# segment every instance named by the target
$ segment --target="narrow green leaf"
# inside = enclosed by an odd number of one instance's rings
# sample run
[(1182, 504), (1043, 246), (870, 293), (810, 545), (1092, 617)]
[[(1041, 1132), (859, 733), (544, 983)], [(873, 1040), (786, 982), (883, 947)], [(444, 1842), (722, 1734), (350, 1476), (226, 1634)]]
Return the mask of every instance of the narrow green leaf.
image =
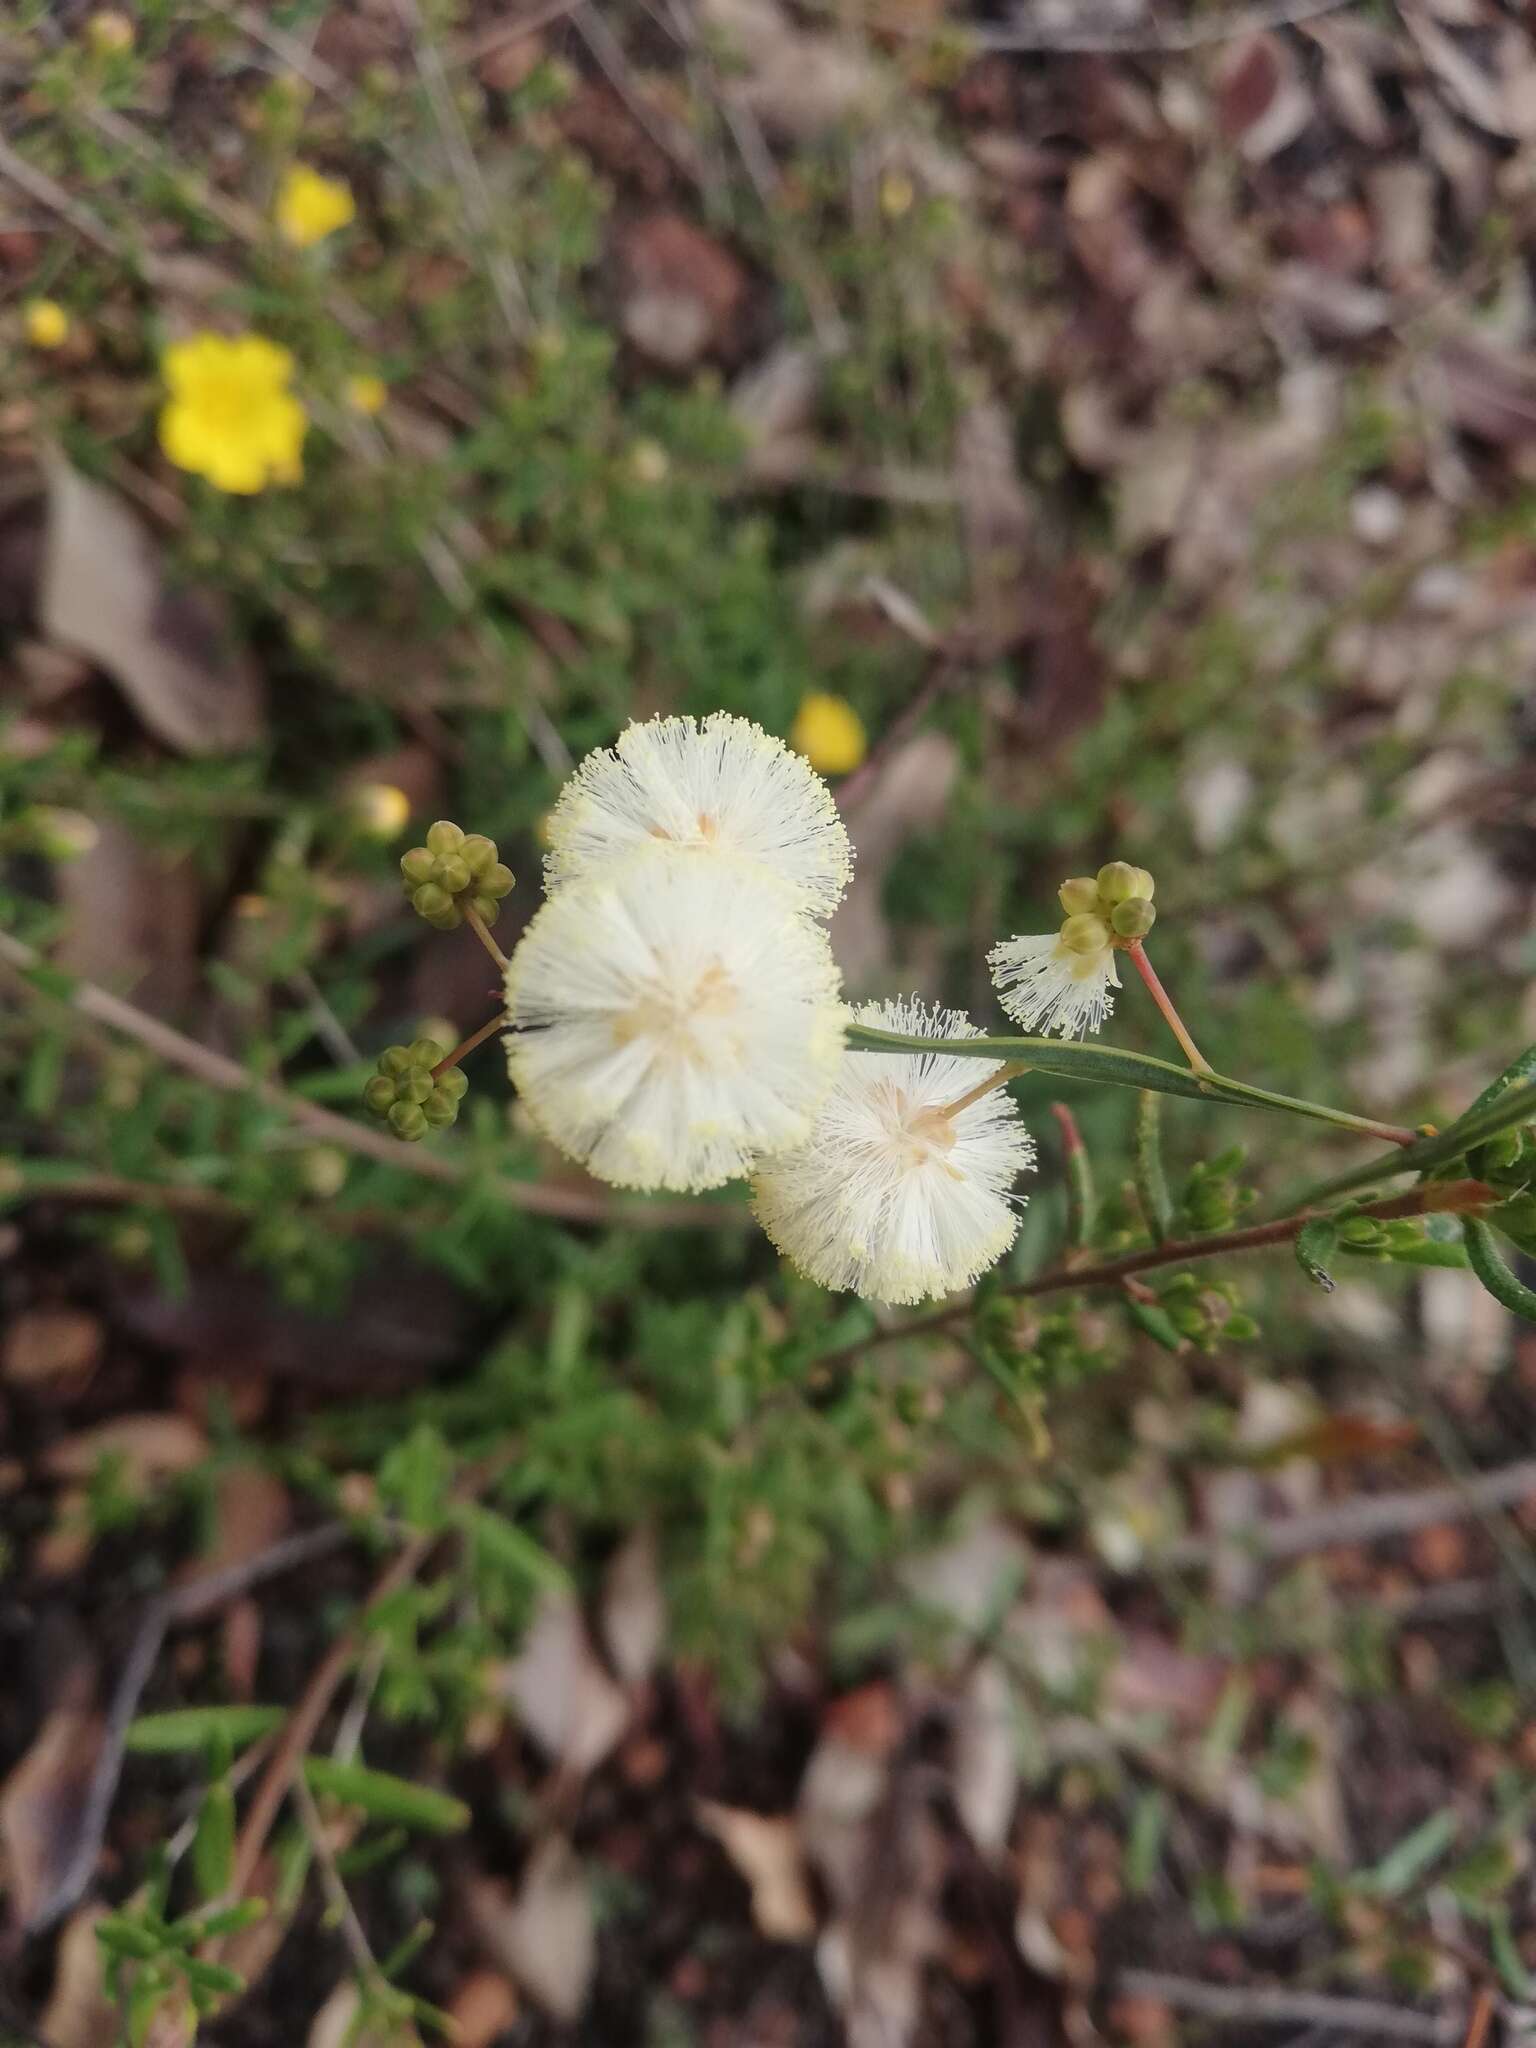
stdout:
[(97, 1939), (109, 1952), (135, 1960), (146, 1960), (160, 1953), (163, 1944), (154, 1934), (134, 1921), (123, 1916), (107, 1915), (95, 1923), (94, 1932)]
[(1457, 1121), (1452, 1124), (1444, 1135), (1449, 1135), (1470, 1117), (1496, 1101), (1512, 1087), (1536, 1080), (1536, 1044), (1527, 1048), (1499, 1075), (1485, 1088)]
[(1483, 1098), (1446, 1131), (1395, 1149), (1391, 1154), (1343, 1174), (1309, 1191), (1302, 1201), (1311, 1203), (1408, 1173), (1424, 1174), (1458, 1159), (1476, 1145), (1510, 1127), (1536, 1119), (1536, 1084), (1523, 1084)]
[(469, 1807), (455, 1797), (399, 1777), (356, 1764), (345, 1764), (313, 1755), (305, 1759), (304, 1774), (312, 1791), (365, 1811), (371, 1818), (440, 1833), (458, 1832), (467, 1826), (471, 1817)]
[(1505, 1261), (1492, 1228), (1479, 1217), (1467, 1217), (1464, 1227), (1464, 1239), (1468, 1262), (1484, 1288), (1510, 1312), (1528, 1321), (1536, 1322), (1536, 1293), (1517, 1278)]
[(1455, 1839), (1457, 1828), (1456, 1815), (1449, 1809), (1441, 1809), (1397, 1842), (1367, 1875), (1368, 1887), (1377, 1895), (1389, 1898), (1400, 1896), (1439, 1859)]
[(1159, 1788), (1151, 1788), (1139, 1794), (1134, 1808), (1125, 1855), (1125, 1874), (1127, 1886), (1133, 1895), (1143, 1895), (1151, 1890), (1160, 1867), (1168, 1818), (1168, 1802), (1166, 1794)]
[(221, 1779), (208, 1787), (201, 1808), (193, 1844), (193, 1869), (200, 1897), (210, 1901), (223, 1895), (229, 1887), (233, 1871), (236, 1827), (234, 1795), (227, 1779)]
[(558, 1590), (569, 1586), (569, 1576), (556, 1559), (510, 1519), (473, 1501), (455, 1510), (455, 1518), (470, 1537), (477, 1558), (515, 1579)]
[(1317, 1218), (1301, 1227), (1294, 1242), (1294, 1250), (1297, 1261), (1308, 1278), (1326, 1291), (1332, 1291), (1335, 1284), (1325, 1262), (1334, 1252), (1337, 1241), (1336, 1229), (1331, 1219)]
[(1060, 1104), (1052, 1104), (1052, 1110), (1061, 1132), (1064, 1175), (1068, 1208), (1067, 1231), (1069, 1244), (1074, 1250), (1083, 1248), (1089, 1244), (1096, 1207), (1096, 1200), (1091, 1161), (1069, 1109)]
[(1172, 1223), (1172, 1206), (1163, 1165), (1161, 1146), (1161, 1098), (1157, 1092), (1145, 1088), (1139, 1095), (1135, 1127), (1135, 1181), (1145, 1220), (1154, 1242), (1159, 1245), (1169, 1239)]
[(234, 1751), (276, 1730), (286, 1718), (283, 1708), (239, 1705), (188, 1708), (141, 1716), (130, 1725), (126, 1738), (126, 1749), (140, 1754), (165, 1754), (205, 1750), (211, 1740), (222, 1737)]
[(1124, 1304), (1131, 1319), (1143, 1332), (1168, 1351), (1177, 1353), (1184, 1348), (1186, 1342), (1166, 1310), (1158, 1304), (1142, 1302), (1132, 1295), (1126, 1295)]
[(245, 1989), (245, 1978), (233, 1969), (194, 1957), (188, 1957), (181, 1966), (189, 1984), (200, 1991), (218, 1996), (236, 1995)]
[(1487, 1925), (1493, 1958), (1507, 1989), (1514, 1998), (1528, 2002), (1536, 1992), (1536, 1981), (1527, 1968), (1515, 1941), (1507, 1908), (1497, 1907), (1487, 1913)]
[(1394, 1246), (1389, 1243), (1385, 1248), (1385, 1256), (1392, 1263), (1409, 1265), (1414, 1267), (1464, 1269), (1470, 1264), (1464, 1243), (1426, 1239), (1413, 1246)]

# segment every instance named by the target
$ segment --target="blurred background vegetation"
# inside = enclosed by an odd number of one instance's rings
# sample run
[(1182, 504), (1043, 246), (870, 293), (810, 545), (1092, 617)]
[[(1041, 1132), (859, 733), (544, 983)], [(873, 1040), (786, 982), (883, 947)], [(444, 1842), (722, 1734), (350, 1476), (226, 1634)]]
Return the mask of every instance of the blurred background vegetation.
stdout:
[[(0, 29), (0, 1628), (17, 1682), (0, 1697), (0, 1818), (10, 1927), (0, 2016), (58, 2048), (148, 2037), (243, 2042), (408, 2039), (446, 2009), (468, 2041), (634, 2043), (1197, 2041), (1512, 2040), (1536, 1958), (1525, 1866), (1536, 1766), (1529, 1544), (1536, 1353), (1462, 1271), (1350, 1270), (1324, 1295), (1287, 1260), (1223, 1264), (1171, 1349), (1110, 1300), (1027, 1318), (1012, 1366), (955, 1339), (867, 1346), (874, 1315), (783, 1270), (734, 1191), (691, 1212), (605, 1194), (538, 1146), (486, 1045), (454, 1132), (394, 1148), (358, 1099), (386, 1044), (474, 1031), (496, 999), (482, 954), (409, 916), (396, 862), (435, 816), (493, 836), (519, 879), (496, 933), (506, 947), (539, 901), (540, 824), (572, 762), (636, 716), (729, 709), (789, 737), (810, 693), (843, 699), (866, 736), (835, 785), (861, 859), (832, 935), (851, 996), (919, 991), (997, 1021), (982, 955), (997, 936), (1049, 927), (1058, 881), (1123, 856), (1157, 873), (1159, 969), (1219, 1069), (1405, 1124), (1452, 1117), (1532, 1034), (1536, 407), (1530, 255), (1536, 49), (1525, 13), (1484, 0), (1248, 8), (588, 0), (150, 0), (121, 10), (17, 0)], [(205, 330), (281, 343), (308, 420), (301, 482), (234, 496), (172, 465), (157, 440), (167, 348)], [(1316, 1126), (1173, 1103), (1164, 1137), (1183, 1224), (1207, 1231), (1361, 1156)], [(1045, 1158), (1005, 1279), (1058, 1261), (1069, 1222), (1051, 1102), (1067, 1099), (1095, 1162), (1099, 1244), (1128, 1241), (1132, 1095), (1020, 1084)], [(220, 1843), (280, 1748), (281, 1712), (318, 1697), (318, 1776), (241, 1866)], [(351, 201), (314, 240), (282, 226), (296, 165)], [(277, 1901), (261, 1932), (206, 1925), (233, 1881)], [(1128, 989), (1109, 1036), (1163, 1053), (1156, 1016)], [(175, 1606), (195, 1570), (235, 1574), (216, 1611)], [(102, 1906), (119, 2006), (96, 2004)]]

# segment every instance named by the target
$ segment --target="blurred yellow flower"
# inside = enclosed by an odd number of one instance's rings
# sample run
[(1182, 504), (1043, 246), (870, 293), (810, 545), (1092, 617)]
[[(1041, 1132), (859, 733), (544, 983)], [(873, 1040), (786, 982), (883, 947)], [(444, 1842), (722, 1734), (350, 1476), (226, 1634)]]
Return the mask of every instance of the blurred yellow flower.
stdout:
[(133, 22), (123, 13), (113, 8), (95, 11), (88, 19), (84, 28), (90, 47), (99, 55), (108, 56), (124, 53), (132, 48), (135, 40)]
[(361, 786), (353, 792), (352, 808), (360, 829), (381, 839), (395, 838), (410, 819), (412, 807), (407, 794), (395, 784), (373, 782)]
[(36, 348), (49, 350), (58, 348), (67, 340), (70, 330), (70, 321), (63, 307), (51, 299), (33, 299), (25, 305), (23, 316), (26, 339)]
[(843, 776), (859, 766), (867, 751), (867, 736), (859, 716), (845, 698), (832, 694), (813, 692), (803, 697), (790, 734), (791, 744), (820, 774)]
[(294, 363), (288, 350), (252, 332), (232, 338), (204, 331), (166, 349), (161, 365), (170, 395), (159, 417), (159, 443), (172, 464), (204, 477), (222, 491), (244, 495), (258, 493), (272, 484), (297, 483), (302, 477), (301, 453), (307, 427), (305, 410), (288, 388)]
[(345, 399), (352, 410), (370, 417), (379, 414), (385, 407), (388, 397), (388, 388), (383, 379), (375, 373), (357, 373), (346, 380)]
[(352, 221), (356, 210), (351, 190), (344, 181), (331, 179), (302, 163), (295, 163), (287, 170), (277, 194), (276, 221), (283, 238), (301, 249), (312, 246)]

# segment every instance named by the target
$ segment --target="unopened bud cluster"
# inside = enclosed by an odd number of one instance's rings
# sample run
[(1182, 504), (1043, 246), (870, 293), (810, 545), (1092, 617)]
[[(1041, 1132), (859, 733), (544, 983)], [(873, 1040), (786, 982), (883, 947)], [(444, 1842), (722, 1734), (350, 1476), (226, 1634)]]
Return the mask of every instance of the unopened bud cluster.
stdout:
[(437, 930), (453, 930), (464, 922), (466, 910), (472, 910), (487, 926), (495, 922), (502, 901), (515, 885), (512, 871), (499, 861), (496, 843), (482, 834), (466, 834), (458, 825), (446, 820), (432, 824), (424, 844), (408, 851), (400, 861), (404, 889), (414, 910)]
[(1062, 945), (1072, 953), (1092, 961), (1114, 944), (1126, 945), (1147, 935), (1157, 918), (1152, 900), (1155, 884), (1151, 872), (1120, 860), (1103, 865), (1096, 876), (1073, 878), (1062, 884), (1057, 894), (1066, 916), (1059, 934)]
[(446, 1127), (456, 1121), (468, 1081), (457, 1067), (435, 1075), (433, 1069), (448, 1055), (436, 1041), (420, 1039), (407, 1046), (391, 1046), (378, 1058), (378, 1071), (364, 1089), (364, 1103), (371, 1113), (388, 1123), (397, 1137), (407, 1141), (423, 1138), (429, 1129)]

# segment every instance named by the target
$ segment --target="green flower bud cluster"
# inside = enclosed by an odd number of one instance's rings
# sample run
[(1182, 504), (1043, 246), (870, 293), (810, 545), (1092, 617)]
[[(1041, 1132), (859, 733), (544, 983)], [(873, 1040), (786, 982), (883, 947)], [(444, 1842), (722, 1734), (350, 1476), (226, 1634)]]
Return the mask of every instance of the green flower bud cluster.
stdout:
[(1151, 899), (1156, 885), (1150, 872), (1121, 860), (1103, 865), (1095, 877), (1073, 877), (1061, 885), (1058, 894), (1065, 918), (1060, 935), (1063, 945), (1072, 952), (1088, 958), (1113, 945), (1125, 945), (1145, 936), (1151, 930), (1157, 915)]
[(431, 825), (424, 845), (410, 849), (400, 860), (403, 886), (414, 910), (438, 930), (451, 930), (463, 923), (466, 909), (472, 909), (487, 926), (495, 922), (502, 901), (515, 885), (512, 871), (499, 861), (496, 843), (482, 834), (465, 834), (457, 824), (444, 820)]
[(1158, 1302), (1179, 1335), (1203, 1352), (1213, 1352), (1221, 1342), (1249, 1341), (1259, 1334), (1259, 1327), (1252, 1317), (1237, 1310), (1237, 1292), (1225, 1283), (1214, 1283), (1186, 1270), (1175, 1274), (1161, 1289)]
[(1191, 1229), (1197, 1233), (1219, 1232), (1231, 1228), (1237, 1219), (1256, 1199), (1255, 1191), (1238, 1183), (1236, 1176), (1246, 1157), (1244, 1147), (1234, 1146), (1209, 1161), (1196, 1161), (1181, 1192), (1181, 1207)]
[(391, 1046), (378, 1059), (378, 1071), (364, 1089), (364, 1104), (373, 1115), (388, 1123), (396, 1136), (407, 1141), (421, 1140), (430, 1128), (441, 1128), (455, 1123), (468, 1083), (461, 1070), (453, 1067), (434, 1078), (432, 1070), (447, 1054), (434, 1040), (420, 1039), (407, 1046)]

